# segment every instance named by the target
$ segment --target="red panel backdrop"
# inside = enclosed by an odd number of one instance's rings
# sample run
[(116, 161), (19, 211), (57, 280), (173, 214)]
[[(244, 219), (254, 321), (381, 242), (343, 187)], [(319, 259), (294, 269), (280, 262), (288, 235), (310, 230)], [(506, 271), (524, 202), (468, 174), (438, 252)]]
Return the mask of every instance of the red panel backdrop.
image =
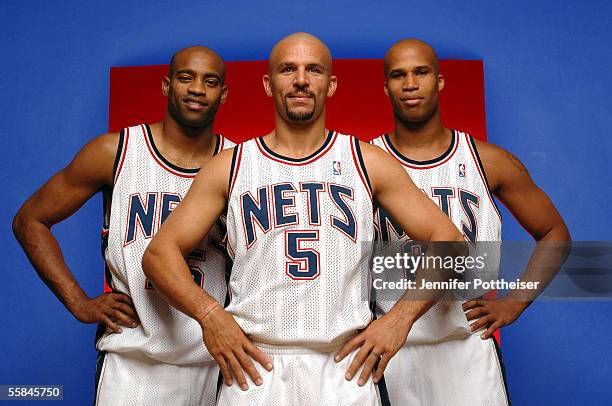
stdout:
[[(338, 89), (333, 98), (327, 100), (327, 127), (345, 133), (355, 135), (366, 141), (393, 128), (392, 110), (383, 90), (384, 77), (382, 59), (341, 59), (334, 61), (334, 71), (338, 79)], [(228, 102), (219, 109), (215, 123), (215, 130), (237, 142), (268, 133), (274, 127), (272, 99), (266, 96), (262, 83), (262, 76), (267, 72), (267, 61), (250, 61), (246, 62), (228, 62), (226, 79), (229, 89)], [(125, 127), (145, 122), (149, 123), (161, 120), (166, 109), (166, 98), (161, 95), (161, 78), (168, 73), (168, 65), (111, 68), (109, 122), (109, 130), (115, 132)], [(441, 71), (445, 78), (445, 87), (441, 94), (441, 115), (445, 126), (469, 132), (478, 139), (486, 141), (486, 126), (484, 88), (484, 73), (482, 61), (442, 60)]]
[[(380, 59), (342, 59), (334, 61), (334, 71), (338, 78), (338, 89), (334, 97), (328, 100), (328, 128), (355, 135), (364, 140), (368, 140), (393, 128), (392, 112), (388, 100), (383, 91), (383, 65)], [(267, 70), (267, 61), (246, 62), (227, 62), (227, 82), (229, 89), (228, 102), (219, 109), (214, 129), (237, 142), (268, 133), (273, 127), (273, 102), (264, 92), (261, 79)], [(161, 80), (168, 70), (168, 65), (111, 68), (109, 130), (116, 131), (127, 126), (144, 122), (153, 122), (161, 120), (166, 109), (166, 98), (161, 95)], [(483, 61), (442, 60), (441, 71), (447, 82), (441, 96), (441, 115), (446, 126), (468, 131), (478, 139), (486, 140), (486, 127)]]

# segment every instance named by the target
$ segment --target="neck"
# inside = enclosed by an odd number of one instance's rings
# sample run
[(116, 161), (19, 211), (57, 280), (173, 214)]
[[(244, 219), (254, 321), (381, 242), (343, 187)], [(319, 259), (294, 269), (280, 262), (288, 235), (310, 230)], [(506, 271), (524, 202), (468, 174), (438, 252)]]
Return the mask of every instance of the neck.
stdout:
[(304, 123), (288, 122), (277, 113), (275, 115), (275, 130), (271, 133), (264, 137), (267, 145), (276, 152), (292, 158), (302, 158), (307, 156), (316, 151), (324, 142), (329, 131), (325, 128), (325, 111), (323, 111), (315, 121)]
[(429, 146), (435, 146), (441, 142), (447, 140), (450, 134), (450, 130), (446, 129), (443, 125), (439, 115), (439, 111), (436, 111), (431, 118), (422, 122), (409, 122), (401, 121), (396, 115), (395, 120), (395, 127), (394, 132), (390, 135), (394, 145), (409, 148), (426, 148)]
[(189, 154), (193, 154), (200, 153), (212, 146), (214, 140), (213, 133), (213, 121), (205, 126), (196, 128), (191, 128), (180, 125), (167, 111), (162, 122), (156, 124), (160, 125), (162, 142), (166, 145), (185, 152)]

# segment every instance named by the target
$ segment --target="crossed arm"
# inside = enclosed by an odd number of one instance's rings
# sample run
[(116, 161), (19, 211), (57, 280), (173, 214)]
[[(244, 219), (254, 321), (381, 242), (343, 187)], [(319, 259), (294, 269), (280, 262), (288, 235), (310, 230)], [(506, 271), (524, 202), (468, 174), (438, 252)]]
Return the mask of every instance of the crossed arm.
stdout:
[(75, 317), (80, 321), (86, 323), (102, 322), (117, 333), (121, 332), (120, 324), (135, 328), (138, 319), (129, 296), (121, 293), (104, 294), (90, 300), (66, 265), (58, 242), (51, 232), (52, 226), (71, 216), (88, 200), (99, 191), (111, 188), (113, 183), (113, 167), (119, 139), (118, 134), (105, 134), (95, 139), (83, 147), (68, 166), (53, 176), (22, 205), (13, 220), (13, 232), (41, 279)]

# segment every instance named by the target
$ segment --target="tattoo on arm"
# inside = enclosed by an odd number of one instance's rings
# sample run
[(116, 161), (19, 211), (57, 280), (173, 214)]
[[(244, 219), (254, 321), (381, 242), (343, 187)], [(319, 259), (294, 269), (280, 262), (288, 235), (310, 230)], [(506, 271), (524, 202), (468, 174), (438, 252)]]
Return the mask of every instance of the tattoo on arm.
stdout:
[(505, 151), (507, 157), (510, 163), (522, 173), (529, 173), (524, 165), (518, 158), (508, 151)]

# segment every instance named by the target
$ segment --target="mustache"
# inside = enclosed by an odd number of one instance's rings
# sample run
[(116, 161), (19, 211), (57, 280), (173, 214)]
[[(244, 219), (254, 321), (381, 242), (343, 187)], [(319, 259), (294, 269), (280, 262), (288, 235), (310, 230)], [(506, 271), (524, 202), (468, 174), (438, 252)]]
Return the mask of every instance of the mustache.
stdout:
[(315, 98), (315, 94), (313, 92), (306, 90), (302, 90), (304, 91), (290, 92), (285, 94), (285, 98), (290, 97), (308, 97)]

